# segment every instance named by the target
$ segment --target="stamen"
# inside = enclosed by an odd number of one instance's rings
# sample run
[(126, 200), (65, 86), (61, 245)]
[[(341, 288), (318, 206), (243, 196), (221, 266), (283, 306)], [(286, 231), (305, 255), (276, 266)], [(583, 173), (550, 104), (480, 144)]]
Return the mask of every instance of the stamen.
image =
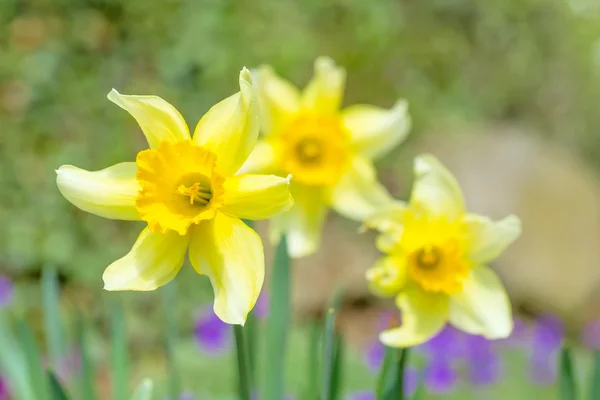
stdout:
[(299, 160), (304, 163), (315, 163), (319, 161), (322, 157), (322, 145), (317, 139), (308, 138), (300, 141), (296, 146), (296, 153)]
[(416, 256), (416, 260), (419, 267), (423, 268), (428, 269), (436, 267), (439, 263), (441, 258), (441, 252), (439, 248), (433, 245), (427, 244), (421, 248), (418, 252)]
[(194, 205), (195, 201), (199, 205), (203, 206), (207, 205), (210, 201), (212, 195), (210, 187), (198, 183), (194, 183), (191, 187), (187, 187), (183, 184), (179, 186), (177, 190), (179, 194), (190, 197), (190, 205)]

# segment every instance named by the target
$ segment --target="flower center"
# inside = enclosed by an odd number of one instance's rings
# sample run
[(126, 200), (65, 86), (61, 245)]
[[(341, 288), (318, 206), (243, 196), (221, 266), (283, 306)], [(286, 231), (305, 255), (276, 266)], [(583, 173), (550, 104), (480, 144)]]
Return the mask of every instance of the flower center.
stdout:
[(201, 184), (195, 181), (192, 186), (188, 187), (182, 184), (178, 187), (177, 192), (182, 195), (189, 197), (190, 205), (196, 204), (201, 206), (205, 206), (209, 203), (212, 196), (210, 186)]
[(448, 294), (456, 293), (462, 289), (462, 281), (469, 271), (469, 263), (463, 258), (459, 243), (455, 240), (449, 240), (443, 243), (433, 244), (426, 244), (411, 253), (408, 258), (408, 267), (409, 275), (427, 291), (436, 292), (442, 292)]
[(295, 181), (307, 185), (334, 185), (341, 177), (348, 165), (350, 158), (349, 136), (343, 126), (338, 116), (301, 115), (285, 127), (280, 137), (282, 150), (281, 161), (285, 173), (292, 174)]
[(423, 269), (431, 269), (437, 267), (441, 260), (442, 255), (440, 249), (436, 246), (428, 244), (417, 251), (416, 258), (416, 262), (418, 266)]

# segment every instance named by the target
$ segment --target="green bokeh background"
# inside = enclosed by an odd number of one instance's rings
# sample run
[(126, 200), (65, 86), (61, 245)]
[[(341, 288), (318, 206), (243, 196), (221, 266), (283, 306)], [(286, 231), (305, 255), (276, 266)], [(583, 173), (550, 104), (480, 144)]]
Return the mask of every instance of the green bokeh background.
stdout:
[[(128, 250), (143, 224), (105, 220), (77, 210), (60, 196), (55, 184), (55, 168), (66, 163), (93, 170), (131, 159), (146, 145), (133, 118), (105, 99), (111, 87), (128, 94), (156, 94), (176, 105), (191, 126), (213, 104), (237, 90), (237, 75), (242, 66), (253, 67), (267, 63), (299, 86), (310, 79), (314, 57), (328, 54), (348, 71), (345, 104), (368, 103), (390, 107), (399, 96), (408, 99), (414, 126), (408, 145), (435, 125), (452, 127), (484, 121), (516, 121), (533, 126), (539, 132), (580, 155), (600, 168), (600, 5), (594, 0), (370, 0), (295, 1), (91, 0), (0, 0), (0, 241), (0, 270), (19, 284), (15, 312), (26, 315), (33, 324), (40, 321), (38, 278), (43, 266), (57, 267), (63, 280), (65, 319), (76, 309), (84, 310), (96, 328), (94, 354), (102, 365), (108, 299), (117, 295), (127, 306), (131, 353), (136, 365), (135, 377), (152, 376), (160, 386), (165, 363), (160, 342), (163, 329), (160, 293), (110, 295), (101, 292), (103, 268)], [(190, 339), (194, 309), (212, 298), (209, 284), (188, 269), (177, 280), (179, 299), (176, 312), (181, 340), (177, 347), (184, 388), (223, 396), (234, 391), (232, 357), (215, 360), (201, 356)], [(293, 331), (288, 387), (298, 395), (303, 383), (304, 326)], [(374, 381), (364, 368), (359, 354), (350, 352), (347, 389), (367, 388)], [(487, 394), (472, 393), (469, 398), (507, 398), (507, 390), (526, 387), (520, 372), (524, 360), (510, 362), (509, 375), (516, 378)], [(389, 169), (401, 150), (383, 160), (381, 166)], [(466, 388), (454, 397), (463, 398)]]

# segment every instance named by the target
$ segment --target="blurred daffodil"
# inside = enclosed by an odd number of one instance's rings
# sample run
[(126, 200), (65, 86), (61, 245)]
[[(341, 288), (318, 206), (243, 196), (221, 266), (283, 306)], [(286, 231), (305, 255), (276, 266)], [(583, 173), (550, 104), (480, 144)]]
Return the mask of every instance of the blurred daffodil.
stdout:
[(288, 236), (288, 253), (293, 257), (301, 257), (313, 253), (319, 246), (321, 232), (328, 208), (332, 207), (339, 213), (349, 218), (362, 221), (377, 208), (392, 201), (386, 189), (378, 182), (372, 160), (382, 156), (402, 141), (408, 133), (410, 125), (406, 101), (400, 100), (389, 110), (367, 105), (356, 105), (340, 110), (345, 82), (345, 71), (328, 58), (318, 58), (315, 63), (313, 78), (302, 93), (289, 82), (276, 75), (270, 67), (260, 67), (257, 79), (262, 110), (262, 124), (264, 136), (242, 169), (246, 171), (268, 173), (291, 174), (293, 178), (291, 189), (296, 204), (291, 211), (274, 219), (271, 224), (271, 239), (276, 242), (283, 232)]
[(138, 153), (136, 162), (121, 163), (100, 171), (91, 172), (69, 165), (61, 166), (57, 171), (57, 184), (64, 197), (80, 209), (106, 218), (147, 221), (147, 225), (127, 255), (108, 266), (103, 275), (106, 290), (153, 290), (173, 279), (181, 268), (189, 246), (189, 258), (196, 271), (209, 277), (215, 293), (214, 311), (224, 322), (242, 325), (259, 296), (264, 276), (264, 255), (260, 236), (239, 219), (265, 219), (291, 208), (293, 204), (289, 189), (289, 179), (268, 175), (236, 174), (254, 147), (258, 137), (259, 125), (258, 101), (250, 72), (244, 68), (239, 75), (240, 92), (216, 104), (199, 121), (192, 137), (182, 116), (173, 106), (157, 96), (126, 96), (112, 90), (107, 97), (136, 118), (151, 148)]
[(379, 339), (388, 346), (407, 347), (423, 343), (440, 331), (448, 320), (456, 327), (470, 334), (478, 334), (490, 339), (505, 338), (511, 333), (513, 324), (510, 303), (505, 290), (495, 272), (486, 265), (501, 254), (520, 234), (520, 220), (513, 215), (496, 222), (484, 217), (466, 212), (462, 193), (454, 177), (432, 156), (426, 155), (417, 158), (415, 162), (415, 181), (410, 201), (407, 205), (398, 203), (383, 208), (368, 218), (365, 225), (378, 229), (381, 233), (377, 241), (378, 248), (386, 254), (367, 273), (372, 292), (382, 296), (395, 297), (396, 303), (402, 312), (402, 326), (383, 331)]

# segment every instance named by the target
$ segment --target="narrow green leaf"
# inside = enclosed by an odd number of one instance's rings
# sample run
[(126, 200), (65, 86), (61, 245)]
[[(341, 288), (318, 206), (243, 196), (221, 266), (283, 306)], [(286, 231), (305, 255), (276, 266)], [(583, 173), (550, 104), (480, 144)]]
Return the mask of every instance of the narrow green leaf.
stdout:
[(58, 380), (54, 373), (48, 370), (47, 376), (48, 374), (48, 379), (50, 383), (50, 395), (51, 400), (69, 400), (69, 396), (68, 396), (66, 391)]
[(145, 379), (137, 388), (134, 393), (130, 400), (151, 400), (153, 392), (153, 382), (149, 379)]
[(44, 267), (42, 274), (42, 289), (44, 316), (44, 324), (46, 335), (46, 341), (52, 367), (54, 370), (58, 368), (64, 355), (64, 336), (60, 312), (60, 293), (58, 279), (56, 270), (52, 267)]
[(249, 362), (249, 366), (251, 386), (253, 388), (255, 387), (256, 379), (255, 373), (256, 369), (256, 359), (257, 335), (256, 331), (258, 322), (256, 317), (253, 312), (249, 313), (244, 327), (248, 358)]
[(123, 310), (120, 302), (115, 301), (111, 308), (112, 349), (112, 378), (113, 400), (125, 400), (128, 396), (127, 381), (128, 383), (129, 364), (127, 348), (127, 341), (125, 323)]
[(404, 400), (404, 372), (408, 357), (408, 349), (396, 349), (387, 347), (386, 350), (383, 364), (381, 368), (377, 389), (377, 400)]
[(331, 400), (339, 400), (342, 389), (342, 383), (343, 369), (345, 346), (343, 336), (339, 335), (336, 335), (334, 341), (334, 358), (332, 371), (331, 384)]
[(8, 320), (8, 316), (5, 311), (0, 310), (0, 367), (8, 379), (15, 394), (19, 394), (15, 398), (26, 400), (37, 400), (36, 396), (32, 389), (32, 385), (29, 378), (26, 358), (11, 330)]
[(414, 395), (413, 394), (412, 400), (421, 400), (425, 398), (425, 390), (424, 377), (424, 373), (423, 369), (420, 369), (418, 375), (418, 380), (416, 389)]
[(307, 399), (318, 399), (319, 393), (320, 362), (321, 348), (321, 324), (313, 323), (310, 328), (309, 333), (309, 355), (307, 377), (308, 375), (308, 386)]
[(76, 320), (76, 340), (81, 362), (80, 381), (80, 390), (82, 398), (88, 400), (95, 400), (97, 397), (94, 388), (94, 372), (92, 363), (90, 362), (89, 353), (87, 342), (87, 330), (82, 316), (78, 313)]
[(176, 362), (175, 346), (177, 339), (177, 327), (176, 312), (175, 314), (177, 289), (175, 279), (162, 289), (163, 295), (164, 314), (165, 326), (165, 345), (168, 363), (168, 382), (169, 392), (172, 399), (178, 399), (180, 395), (180, 385), (177, 361)]
[(35, 393), (37, 399), (42, 400), (48, 400), (48, 380), (43, 365), (40, 350), (37, 342), (31, 329), (25, 320), (20, 320), (18, 330), (19, 336), (27, 361), (27, 368), (31, 383), (31, 387)]
[(264, 377), (265, 381), (262, 396), (263, 400), (280, 400), (284, 398), (285, 365), (287, 337), (290, 322), (290, 262), (287, 250), (287, 241), (284, 235), (277, 248), (275, 253), (270, 293), (271, 298), (270, 305), (270, 310), (266, 325), (266, 338), (268, 345), (265, 349), (266, 361), (264, 371)]
[(560, 400), (578, 400), (576, 383), (574, 373), (574, 369), (571, 350), (567, 345), (563, 345), (560, 357), (560, 373), (559, 378)]
[(593, 365), (590, 382), (591, 384), (590, 396), (590, 400), (595, 400), (600, 399), (600, 349), (594, 351), (593, 358)]
[(243, 327), (239, 325), (234, 325), (234, 330), (236, 346), (236, 351), (238, 371), (238, 382), (240, 398), (242, 400), (250, 400), (251, 396), (251, 386), (250, 373), (249, 360), (248, 358), (246, 341)]
[(334, 293), (330, 300), (328, 309), (325, 317), (323, 345), (323, 366), (321, 386), (321, 400), (334, 400), (337, 395), (336, 390), (340, 382), (335, 382), (336, 366), (336, 350), (338, 346), (336, 342), (335, 322), (336, 312), (342, 305), (344, 293), (344, 289), (340, 287)]

